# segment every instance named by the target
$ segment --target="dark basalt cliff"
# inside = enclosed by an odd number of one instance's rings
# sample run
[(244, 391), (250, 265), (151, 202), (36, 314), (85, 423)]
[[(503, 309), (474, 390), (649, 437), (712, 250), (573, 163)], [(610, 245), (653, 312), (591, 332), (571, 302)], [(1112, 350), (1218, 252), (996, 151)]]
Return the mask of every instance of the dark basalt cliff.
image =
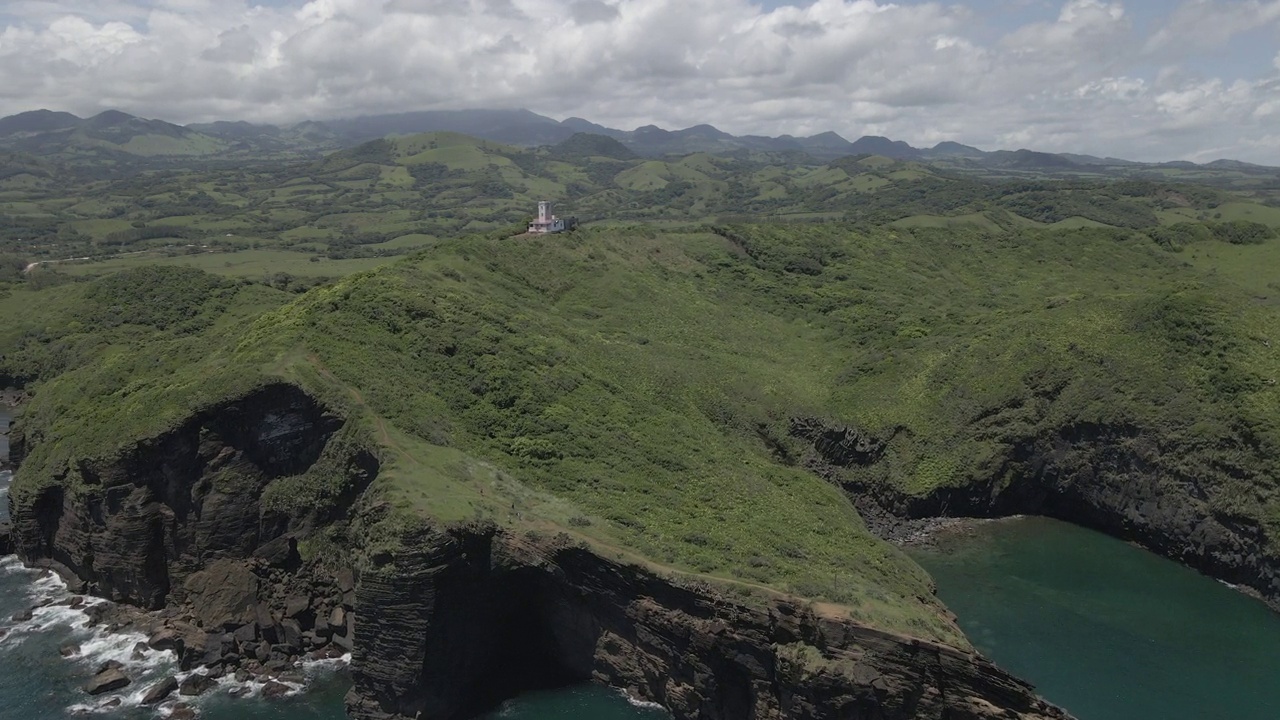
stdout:
[[(242, 672), (255, 675), (281, 671), (306, 653), (319, 658), (342, 654), (352, 646), (354, 592), (350, 572), (316, 563), (304, 565), (297, 549), (297, 537), (334, 518), (327, 507), (291, 512), (271, 508), (263, 498), (273, 484), (307, 473), (326, 453), (345, 423), (297, 387), (279, 383), (266, 385), (238, 399), (200, 411), (174, 429), (144, 441), (111, 459), (85, 459), (28, 489), (19, 484), (11, 494), (12, 548), (28, 565), (57, 570), (77, 592), (88, 592), (144, 610), (165, 610), (153, 615), (107, 612), (92, 619), (116, 627), (126, 625), (150, 635), (152, 647), (177, 650), (183, 668), (206, 667), (213, 673)], [(373, 453), (344, 446), (328, 454), (349, 455), (327, 465), (338, 470), (354, 495), (364, 490), (379, 470)], [(33, 442), (42, 442), (19, 424), (13, 438), (13, 457), (19, 469)]]
[(981, 480), (920, 495), (905, 494), (886, 482), (866, 481), (867, 473), (856, 472), (888, 463), (885, 448), (892, 438), (875, 438), (855, 428), (829, 425), (813, 419), (792, 420), (792, 434), (807, 441), (812, 449), (802, 463), (848, 490), (865, 518), (881, 535), (894, 537), (899, 520), (944, 517), (999, 517), (1023, 514), (1053, 517), (1134, 542), (1213, 577), (1256, 591), (1271, 605), (1280, 609), (1280, 561), (1256, 522), (1221, 511), (1212, 501), (1217, 489), (1214, 473), (1233, 471), (1229, 468), (1207, 468), (1202, 475), (1193, 476), (1167, 460), (1173, 454), (1155, 433), (1137, 427), (1077, 424), (1011, 444), (1001, 466)]
[(459, 720), (478, 710), (476, 698), (500, 698), (524, 688), (590, 679), (629, 691), (632, 696), (664, 705), (678, 718), (715, 720), (814, 719), (871, 720), (1013, 718), (1065, 718), (1063, 712), (1038, 700), (1030, 687), (976, 655), (933, 643), (877, 631), (785, 599), (761, 600), (754, 606), (700, 584), (673, 581), (636, 566), (618, 564), (568, 540), (512, 534), (488, 525), (424, 530), (404, 539), (404, 552), (365, 574), (357, 596), (362, 613), (353, 666), (355, 686), (347, 700), (351, 716), (364, 720), (407, 718)]
[[(262, 495), (273, 481), (308, 471), (343, 423), (297, 387), (274, 383), (240, 399), (198, 413), (176, 429), (145, 441), (112, 460), (83, 460), (34, 492), (25, 492), (11, 499), (16, 552), (30, 564), (52, 568), (84, 582), (86, 591), (151, 610), (183, 596), (186, 578), (215, 560), (261, 556), (281, 565), (297, 564), (296, 551), (290, 547), (291, 517), (263, 506)], [(12, 449), (15, 464), (20, 466), (31, 438), (15, 431)], [(376, 473), (377, 460), (370, 456), (351, 459), (355, 467), (364, 467), (365, 483)]]
[[(313, 471), (332, 450), (345, 422), (296, 387), (279, 383), (195, 414), (181, 425), (110, 460), (84, 461), (11, 496), (13, 548), (28, 564), (55, 569), (81, 589), (145, 609), (161, 609), (142, 620), (121, 620), (150, 633), (152, 647), (177, 649), (183, 668), (206, 667), (211, 674), (259, 675), (283, 672), (302, 656), (330, 657), (350, 649), (355, 686), (348, 698), (349, 713), (364, 720), (462, 720), (492, 701), (524, 690), (592, 679), (670, 708), (676, 718), (716, 720), (1066, 718), (1062, 712), (1038, 699), (1031, 688), (975, 654), (858, 625), (840, 615), (783, 598), (744, 600), (699, 583), (668, 579), (640, 567), (611, 561), (567, 539), (509, 532), (493, 526), (421, 527), (400, 538), (396, 551), (373, 554), (371, 567), (358, 574), (343, 568), (349, 557), (302, 562), (295, 544), (322, 523), (346, 523), (341, 514), (285, 514), (263, 500), (274, 484)], [(331, 466), (355, 473), (355, 492), (363, 492), (378, 471), (377, 460), (363, 450)], [(348, 497), (340, 505), (363, 508), (361, 521), (374, 519), (382, 506)], [(15, 432), (15, 457), (19, 463), (37, 437)]]

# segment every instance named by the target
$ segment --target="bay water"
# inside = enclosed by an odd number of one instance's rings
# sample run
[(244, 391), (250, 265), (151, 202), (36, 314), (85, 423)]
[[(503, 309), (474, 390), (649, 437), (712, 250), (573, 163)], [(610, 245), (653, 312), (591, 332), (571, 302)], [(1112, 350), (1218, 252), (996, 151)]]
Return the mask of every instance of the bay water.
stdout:
[(941, 599), (957, 614), (962, 629), (980, 651), (1001, 666), (1035, 684), (1040, 694), (1083, 720), (1276, 720), (1280, 713), (1280, 617), (1262, 604), (1212, 579), (1142, 549), (1089, 530), (1045, 518), (1018, 518), (986, 523), (939, 537), (936, 547), (911, 553), (935, 578)]
[[(58, 604), (37, 608), (29, 621), (14, 618), (44, 601), (60, 602), (71, 597), (63, 583), (54, 575), (26, 569), (13, 557), (0, 559), (0, 678), (0, 720), (59, 720), (72, 716), (122, 720), (162, 717), (166, 712), (143, 708), (138, 703), (151, 683), (178, 673), (173, 653), (149, 651), (135, 655), (135, 644), (146, 639), (139, 635), (109, 634), (82, 626), (86, 617), (81, 611)], [(226, 678), (216, 691), (189, 702), (205, 720), (344, 720), (343, 698), (351, 684), (340, 661), (310, 664), (303, 669), (308, 683), (287, 697), (269, 700), (254, 697), (234, 698), (227, 692), (237, 684)], [(486, 720), (661, 720), (669, 715), (657, 709), (637, 706), (615, 691), (592, 686), (583, 686), (522, 696), (501, 705)], [(100, 665), (110, 659), (123, 663), (134, 683), (120, 691), (92, 698), (80, 689)], [(12, 474), (0, 470), (0, 522), (9, 520), (8, 492)], [(7, 429), (11, 411), (0, 405), (0, 430)], [(8, 457), (8, 438), (0, 433), (0, 457)], [(75, 644), (79, 650), (70, 657), (63, 657), (60, 650)], [(105, 707), (119, 699), (118, 707)]]

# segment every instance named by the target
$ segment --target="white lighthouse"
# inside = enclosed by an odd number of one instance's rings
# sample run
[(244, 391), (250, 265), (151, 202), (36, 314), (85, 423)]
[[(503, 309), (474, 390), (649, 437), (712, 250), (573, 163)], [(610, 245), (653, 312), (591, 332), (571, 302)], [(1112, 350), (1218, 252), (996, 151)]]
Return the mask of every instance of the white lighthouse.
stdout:
[(552, 212), (552, 203), (548, 201), (539, 201), (537, 218), (529, 224), (527, 232), (531, 234), (545, 234), (562, 232), (573, 227), (576, 222), (575, 218), (564, 219), (556, 217)]

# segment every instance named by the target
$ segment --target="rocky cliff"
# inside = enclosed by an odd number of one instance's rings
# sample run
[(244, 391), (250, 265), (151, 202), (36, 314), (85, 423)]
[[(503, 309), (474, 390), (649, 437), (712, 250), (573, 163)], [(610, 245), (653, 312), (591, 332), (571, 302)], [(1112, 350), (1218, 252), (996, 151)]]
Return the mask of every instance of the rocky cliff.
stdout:
[[(348, 525), (338, 508), (361, 507), (352, 526), (374, 527), (384, 504), (356, 500), (378, 472), (377, 458), (342, 439), (344, 420), (293, 385), (272, 383), (242, 398), (195, 413), (189, 420), (112, 458), (78, 460), (51, 478), (22, 478), (11, 499), (14, 548), (28, 564), (55, 569), (80, 588), (153, 613), (108, 612), (98, 621), (148, 631), (152, 647), (176, 649), (184, 668), (204, 667), (207, 675), (282, 677), (301, 656), (330, 657), (351, 650), (354, 685), (347, 702), (351, 716), (367, 720), (461, 720), (519, 691), (593, 679), (666, 706), (681, 720), (1062, 718), (1066, 715), (1039, 700), (1030, 687), (972, 653), (857, 625), (836, 608), (822, 609), (790, 598), (727, 594), (709, 585), (610, 560), (565, 537), (518, 533), (491, 525), (435, 526), (424, 521), (365, 560), (362, 573), (345, 570), (350, 557), (301, 559), (297, 546), (323, 525), (335, 531)], [(275, 486), (318, 470), (349, 475), (327, 507), (286, 512), (266, 500)], [(51, 441), (21, 430), (15, 434), (15, 456), (20, 462), (32, 442)]]
[[(169, 431), (128, 448), (115, 457), (81, 459), (50, 478), (19, 478), (11, 494), (12, 548), (29, 565), (59, 571), (75, 591), (92, 593), (139, 609), (164, 611), (148, 616), (125, 612), (97, 619), (112, 626), (128, 625), (152, 635), (151, 646), (178, 651), (183, 667), (207, 666), (213, 672), (260, 672), (284, 669), (305, 653), (340, 654), (351, 648), (354, 595), (350, 573), (323, 563), (303, 564), (296, 543), (319, 523), (334, 520), (334, 506), (347, 506), (376, 476), (379, 461), (371, 452), (337, 440), (346, 422), (294, 385), (274, 382), (232, 401), (204, 409)], [(275, 483), (301, 479), (318, 469), (336, 473), (349, 494), (324, 507), (309, 505), (300, 511), (266, 501)], [(19, 425), (13, 439), (13, 457), (19, 466), (34, 442), (53, 442)]]
[(809, 444), (809, 454), (801, 460), (813, 470), (846, 487), (869, 524), (884, 536), (893, 536), (899, 520), (942, 517), (996, 517), (1022, 514), (1048, 516), (1091, 528), (1133, 542), (1211, 576), (1255, 591), (1274, 607), (1280, 608), (1280, 557), (1257, 522), (1224, 509), (1218, 474), (1244, 471), (1223, 463), (1204, 463), (1196, 474), (1174, 460), (1177, 450), (1155, 432), (1131, 425), (1075, 424), (1012, 442), (999, 465), (976, 480), (913, 495), (877, 478), (893, 460), (885, 452), (893, 437), (878, 438), (856, 428), (797, 418), (791, 422), (792, 434)]
[(972, 653), (856, 625), (836, 611), (824, 612), (789, 599), (743, 601), (703, 584), (672, 580), (640, 567), (617, 563), (561, 537), (520, 536), (488, 525), (445, 529), (423, 528), (404, 539), (402, 552), (365, 573), (358, 592), (360, 614), (353, 670), (356, 685), (347, 698), (350, 715), (365, 720), (404, 718), (459, 720), (483, 708), (477, 700), (502, 698), (525, 688), (591, 680), (627, 690), (633, 697), (660, 703), (680, 719), (731, 720), (796, 719), (893, 720), (897, 719), (1062, 718), (1066, 715), (1036, 698), (1031, 688)]
[[(284, 383), (267, 385), (242, 398), (198, 412), (175, 429), (135, 445), (116, 457), (77, 460), (29, 490), (30, 480), (19, 475), (11, 501), (16, 552), (29, 564), (52, 568), (83, 582), (86, 591), (144, 608), (158, 608), (183, 597), (187, 578), (216, 560), (258, 557), (278, 566), (296, 565), (299, 559), (291, 538), (301, 519), (265, 506), (263, 496), (273, 482), (305, 473), (318, 459), (344, 422), (299, 389)], [(376, 474), (377, 460), (370, 453), (358, 453), (343, 465), (351, 470), (356, 492)], [(15, 463), (21, 465), (29, 442), (40, 440), (15, 431), (12, 450)]]

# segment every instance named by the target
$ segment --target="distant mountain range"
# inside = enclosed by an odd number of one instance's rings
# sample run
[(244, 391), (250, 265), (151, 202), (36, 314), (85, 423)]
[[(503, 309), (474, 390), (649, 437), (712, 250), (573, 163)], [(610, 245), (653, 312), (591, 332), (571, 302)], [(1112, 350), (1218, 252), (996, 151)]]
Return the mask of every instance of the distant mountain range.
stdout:
[(144, 119), (113, 110), (85, 119), (63, 112), (40, 110), (0, 118), (0, 149), (40, 156), (75, 157), (107, 156), (140, 159), (313, 157), (386, 136), (443, 131), (463, 133), (478, 138), (524, 147), (558, 145), (584, 134), (614, 140), (628, 152), (647, 158), (703, 152), (726, 155), (781, 154), (791, 160), (824, 162), (845, 156), (876, 155), (894, 159), (1043, 172), (1088, 172), (1099, 168), (1148, 167), (1194, 168), (1203, 167), (1249, 173), (1271, 172), (1270, 168), (1232, 160), (1220, 160), (1203, 165), (1185, 162), (1150, 164), (1070, 153), (1050, 154), (1025, 149), (988, 152), (955, 142), (942, 142), (930, 148), (916, 148), (907, 143), (877, 136), (866, 136), (850, 141), (831, 131), (807, 137), (735, 136), (706, 124), (670, 131), (649, 124), (629, 131), (609, 128), (575, 116), (561, 121), (525, 110), (465, 110), (410, 112), (325, 121), (308, 121), (285, 127), (229, 121), (180, 126), (160, 120)]

